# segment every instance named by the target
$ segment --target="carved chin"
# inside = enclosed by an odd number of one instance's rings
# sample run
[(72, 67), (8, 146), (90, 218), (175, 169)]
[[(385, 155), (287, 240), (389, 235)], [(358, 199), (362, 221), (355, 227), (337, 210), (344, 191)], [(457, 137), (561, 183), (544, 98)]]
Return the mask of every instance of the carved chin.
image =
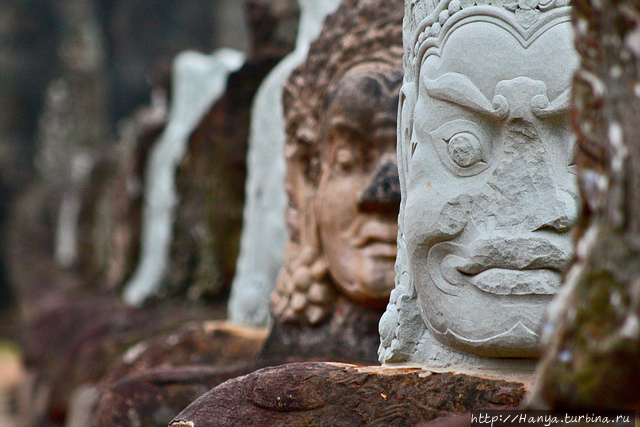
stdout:
[(389, 298), (390, 293), (393, 288), (392, 283), (390, 286), (388, 277), (375, 277), (364, 281), (352, 282), (345, 285), (343, 284), (338, 284), (338, 286), (346, 296), (355, 301), (367, 305), (383, 305), (387, 303)]
[(538, 334), (525, 326), (520, 322), (518, 322), (508, 330), (503, 333), (489, 338), (479, 339), (468, 338), (448, 329), (444, 332), (439, 332), (429, 325), (430, 330), (438, 340), (459, 350), (485, 357), (494, 357), (533, 358), (538, 356), (537, 346)]
[[(460, 246), (449, 242), (442, 242), (432, 247), (429, 252), (427, 266), (423, 266), (419, 276), (428, 279), (416, 285), (422, 312), (422, 318), (435, 338), (450, 348), (484, 357), (503, 358), (529, 358), (537, 356), (537, 330), (547, 305), (555, 292), (559, 280), (559, 273), (548, 269), (528, 270), (521, 271), (499, 268), (485, 269)], [(463, 265), (471, 274), (462, 274), (450, 265)], [(511, 262), (518, 259), (510, 256)], [(443, 276), (442, 271), (450, 273)], [(461, 264), (459, 260), (468, 260)], [(456, 274), (448, 272), (456, 270)]]
[(348, 298), (362, 304), (369, 305), (383, 305), (387, 303), (391, 291), (394, 287), (395, 272), (394, 267), (396, 246), (378, 244), (380, 245), (367, 245), (364, 249), (358, 248), (340, 253), (340, 257), (336, 257), (330, 260), (330, 272), (335, 284)]

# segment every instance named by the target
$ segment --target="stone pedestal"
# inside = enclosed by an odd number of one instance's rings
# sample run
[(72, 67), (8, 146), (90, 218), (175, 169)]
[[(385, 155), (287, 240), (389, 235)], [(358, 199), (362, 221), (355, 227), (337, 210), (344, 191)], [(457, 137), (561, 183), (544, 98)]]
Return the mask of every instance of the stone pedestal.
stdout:
[(205, 392), (227, 380), (253, 371), (269, 364), (264, 362), (254, 362), (267, 334), (266, 329), (242, 328), (223, 322), (204, 322), (190, 325), (172, 333), (142, 342), (128, 350), (103, 378), (100, 393), (92, 419), (94, 426), (135, 425), (164, 427), (181, 410)]
[(147, 371), (171, 367), (204, 365), (213, 366), (231, 366), (255, 360), (262, 348), (269, 332), (266, 328), (258, 328), (240, 327), (225, 321), (205, 321), (203, 322), (189, 322), (176, 330), (169, 333), (149, 338), (128, 349), (112, 365), (100, 382), (105, 385), (114, 383), (128, 376), (138, 375)]
[(34, 405), (40, 401), (49, 419), (57, 421), (65, 419), (71, 397), (78, 386), (98, 383), (118, 356), (137, 343), (150, 337), (178, 331), (185, 322), (221, 317), (220, 313), (206, 307), (185, 306), (178, 303), (167, 304), (139, 309), (125, 306), (119, 299), (108, 297), (83, 296), (74, 293), (72, 301), (53, 301), (46, 309), (42, 309), (36, 319), (25, 325), (23, 339), (25, 366), (37, 379), (37, 388), (30, 394)]
[(289, 364), (265, 369), (225, 382), (201, 397), (175, 417), (169, 426), (250, 426), (257, 425), (280, 426), (377, 426), (414, 425), (440, 417), (468, 412), (475, 409), (515, 407), (521, 402), (526, 388), (522, 383), (451, 373), (438, 373), (420, 368), (390, 368), (375, 366), (360, 367), (346, 364), (308, 362)]

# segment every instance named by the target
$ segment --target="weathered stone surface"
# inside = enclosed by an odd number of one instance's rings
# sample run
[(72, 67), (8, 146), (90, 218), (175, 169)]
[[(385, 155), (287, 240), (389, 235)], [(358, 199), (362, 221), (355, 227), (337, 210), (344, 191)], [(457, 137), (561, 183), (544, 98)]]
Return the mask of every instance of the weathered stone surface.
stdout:
[(104, 60), (105, 56), (102, 33), (90, 0), (67, 0), (58, 5), (62, 35), (58, 52), (60, 66), (59, 77), (50, 82), (46, 91), (42, 115), (39, 121), (38, 134), (38, 151), (36, 164), (41, 175), (62, 190), (75, 190), (71, 184), (79, 184), (74, 181), (72, 161), (76, 155), (107, 149), (108, 145), (106, 114), (106, 69)]
[(151, 148), (161, 132), (166, 122), (166, 98), (167, 88), (162, 87), (160, 80), (153, 91), (152, 104), (140, 108), (129, 118), (122, 121), (113, 157), (98, 162), (94, 167), (82, 197), (82, 205), (79, 221), (79, 250), (78, 269), (87, 282), (102, 291), (120, 291), (125, 282), (133, 273), (139, 253), (142, 216), (142, 191), (145, 182), (144, 173)]
[(193, 52), (184, 52), (177, 56), (173, 64), (172, 81), (172, 99), (166, 127), (151, 152), (146, 171), (140, 260), (135, 272), (125, 287), (123, 296), (126, 301), (133, 304), (140, 304), (146, 299), (156, 293), (166, 273), (175, 216), (175, 207), (177, 200), (175, 185), (175, 177), (176, 167), (185, 154), (189, 136), (211, 107), (224, 93), (229, 73), (238, 69), (244, 61), (244, 55), (239, 52), (230, 50), (220, 50), (210, 56), (206, 56)]
[[(360, 355), (351, 362), (371, 362), (378, 340), (375, 327), (393, 284), (397, 229), (396, 218), (400, 200), (395, 162), (395, 146), (397, 98), (402, 76), (400, 68), (401, 52), (400, 48), (402, 11), (398, 3), (371, 1), (345, 1), (336, 12), (328, 17), (322, 33), (310, 48), (308, 59), (291, 75), (284, 92), (287, 133), (286, 145), (288, 206), (286, 214), (289, 237), (285, 253), (285, 264), (271, 298), (275, 325), (265, 349), (279, 355), (294, 353), (312, 355), (317, 351), (325, 357), (343, 360), (347, 357)], [(306, 344), (315, 350), (304, 350)]]
[(224, 321), (191, 322), (167, 334), (148, 338), (127, 349), (102, 378), (100, 382), (104, 385), (112, 384), (125, 377), (143, 373), (148, 370), (162, 368), (168, 372), (169, 368), (177, 368), (194, 365), (221, 367), (254, 361), (261, 350), (268, 333), (267, 328), (258, 328), (240, 327)]
[[(567, 2), (557, 1), (510, 6), (501, 1), (466, 2), (455, 0), (432, 1), (407, 0), (404, 33), (405, 79), (401, 95), (398, 153), (398, 165), (403, 203), (400, 210), (396, 287), (380, 324), (381, 337), (380, 360), (384, 362), (412, 362), (435, 367), (472, 367), (491, 370), (531, 369), (537, 352), (537, 339), (543, 313), (560, 284), (561, 276), (573, 253), (570, 230), (577, 220), (578, 197), (571, 157), (574, 143), (568, 118), (571, 77), (577, 63)], [(516, 367), (513, 358), (532, 358)]]
[(275, 322), (272, 326), (269, 337), (261, 353), (261, 357), (267, 359), (271, 358), (277, 360), (281, 363), (306, 360), (325, 361), (335, 361), (357, 363), (375, 363), (377, 358), (377, 348), (379, 344), (379, 337), (377, 333), (377, 327), (381, 312), (379, 308), (366, 307), (356, 304), (345, 298), (340, 298), (335, 303), (333, 311), (325, 321), (318, 325), (311, 325), (303, 323), (281, 322)]
[(37, 317), (41, 309), (46, 311), (49, 305), (72, 299), (75, 291), (86, 297), (92, 293), (117, 291), (131, 272), (137, 258), (140, 222), (142, 174), (150, 145), (162, 127), (164, 120), (164, 110), (161, 99), (163, 95), (157, 95), (155, 105), (142, 109), (129, 121), (122, 126), (123, 131), (113, 156), (105, 156), (94, 162), (85, 184), (78, 188), (80, 203), (77, 219), (77, 262), (63, 267), (55, 258), (56, 236), (62, 196), (56, 187), (40, 179), (26, 185), (22, 193), (8, 210), (6, 233), (3, 254), (8, 278), (12, 286), (22, 317), (28, 321)]
[[(213, 318), (220, 318), (218, 299), (224, 298), (233, 270), (240, 224), (250, 103), (261, 79), (277, 61), (275, 50), (267, 54), (263, 52), (229, 75), (226, 92), (210, 109), (190, 135), (185, 155), (177, 167), (176, 187), (181, 199), (176, 208), (176, 233), (172, 243), (167, 278), (159, 295), (172, 300), (192, 300), (207, 296), (207, 304), (213, 304)], [(142, 172), (146, 167), (154, 136), (161, 128), (164, 115), (161, 89), (157, 89), (151, 108), (141, 112), (124, 128), (118, 160), (118, 172), (104, 185), (108, 194), (96, 194), (88, 204), (84, 230), (93, 231), (94, 237), (85, 242), (87, 247), (93, 246), (90, 258), (99, 269), (101, 282), (109, 279), (105, 286), (117, 291), (130, 273), (131, 263), (135, 259), (141, 202), (140, 191), (146, 185), (147, 179)], [(237, 333), (227, 325), (191, 325), (152, 337), (146, 336), (136, 345), (116, 357), (117, 361), (102, 378), (101, 384), (105, 387), (124, 377), (131, 378), (146, 371), (161, 368), (168, 372), (174, 368), (179, 372), (184, 366), (205, 365), (218, 366), (255, 360), (264, 340), (266, 331), (254, 334), (247, 332)], [(126, 401), (131, 411), (143, 410), (147, 402), (129, 394)], [(216, 383), (196, 386), (190, 398), (177, 406), (176, 412)], [(170, 386), (164, 393), (168, 405), (172, 405)], [(262, 364), (240, 371), (237, 375), (249, 372)]]
[(245, 376), (225, 382), (201, 397), (175, 417), (169, 426), (263, 426), (389, 426), (412, 425), (446, 415), (468, 412), (473, 409), (517, 406), (523, 397), (525, 390), (522, 384), (449, 373), (436, 373), (418, 368), (357, 367), (353, 365), (308, 362), (284, 365), (260, 370)]
[(230, 74), (225, 94), (216, 102), (191, 135), (185, 155), (178, 166), (176, 180), (176, 189), (181, 198), (177, 204), (174, 232), (170, 250), (167, 276), (161, 292), (166, 295), (186, 295), (190, 300), (202, 297), (224, 299), (228, 294), (237, 258), (242, 220), (246, 174), (246, 156), (251, 104), (260, 83), (279, 59), (263, 56), (261, 60), (247, 60), (241, 69)]
[(64, 420), (70, 398), (75, 388), (80, 385), (97, 383), (114, 361), (131, 346), (144, 339), (179, 328), (187, 321), (200, 320), (223, 317), (224, 313), (214, 311), (208, 307), (184, 306), (175, 302), (169, 305), (138, 309), (126, 306), (117, 298), (107, 297), (85, 296), (77, 292), (67, 301), (56, 300), (40, 310), (39, 315), (24, 327), (23, 342), (25, 366), (37, 376), (43, 390), (48, 390), (48, 400), (45, 405), (51, 420)]
[(110, 385), (102, 395), (97, 403), (97, 408), (92, 419), (92, 427), (105, 427), (118, 425), (127, 426), (164, 427), (183, 409), (208, 390), (228, 380), (248, 373), (263, 366), (254, 363), (247, 365), (243, 365), (223, 367), (201, 366), (188, 366), (173, 368), (157, 368), (127, 377)]
[(28, 186), (14, 202), (9, 211), (7, 222), (7, 237), (4, 247), (4, 254), (7, 270), (7, 275), (12, 287), (22, 317), (29, 319), (37, 315), (41, 305), (46, 305), (50, 298), (62, 298), (69, 292), (81, 288), (81, 281), (78, 275), (61, 268), (54, 260), (53, 255), (55, 236), (55, 227), (60, 199), (60, 194), (45, 183), (38, 181)]
[[(27, 315), (38, 308), (37, 299), (55, 291), (65, 292), (78, 285), (77, 272), (65, 270), (77, 260), (78, 217), (81, 203), (80, 198), (86, 180), (89, 161), (95, 151), (107, 148), (105, 106), (105, 74), (101, 36), (94, 11), (87, 0), (78, 0), (73, 4), (78, 8), (71, 13), (68, 0), (56, 3), (60, 39), (53, 38), (59, 45), (57, 50), (58, 78), (49, 84), (44, 99), (43, 111), (37, 127), (38, 153), (35, 165), (41, 175), (32, 181), (22, 177), (22, 191), (5, 217), (9, 223), (1, 227), (9, 235), (2, 239), (3, 256), (18, 303)], [(21, 15), (30, 7), (10, 7), (3, 4), (2, 16), (15, 16), (18, 20), (27, 18)], [(38, 15), (30, 15), (34, 25), (46, 25), (52, 22), (38, 22)], [(26, 33), (19, 37), (40, 37)]]
[[(141, 193), (146, 183), (141, 171), (146, 168), (150, 144), (162, 129), (164, 118), (162, 89), (156, 88), (152, 97), (153, 106), (118, 128), (124, 132), (118, 144), (94, 158), (91, 149), (87, 151), (93, 163), (90, 174), (84, 174), (79, 182), (62, 188), (70, 194), (65, 212), (70, 212), (65, 242), (78, 242), (77, 250), (61, 251), (77, 255), (77, 263), (69, 256), (60, 257), (69, 268), (60, 268), (53, 256), (56, 243), (55, 229), (60, 216), (60, 193), (40, 182), (34, 184), (11, 212), (10, 239), (2, 240), (9, 255), (9, 268), (27, 323), (23, 324), (30, 368), (39, 371), (40, 382), (52, 395), (52, 410), (59, 421), (64, 417), (69, 394), (78, 384), (96, 382), (115, 358), (133, 343), (173, 328), (191, 319), (222, 318), (224, 314), (220, 307), (195, 308), (171, 301), (165, 312), (151, 308), (132, 312), (113, 297), (129, 277), (137, 258), (140, 233)], [(197, 36), (201, 50), (209, 51), (216, 36), (213, 31), (202, 31), (203, 24), (211, 27), (210, 15), (217, 13), (216, 2), (132, 2), (94, 2), (90, 0), (58, 1), (55, 6), (41, 5), (44, 10), (54, 9), (76, 26), (61, 49), (49, 48), (49, 52), (62, 52), (75, 73), (66, 82), (55, 84), (50, 101), (58, 109), (44, 118), (42, 136), (51, 137), (39, 163), (54, 173), (70, 174), (72, 158), (67, 147), (73, 145), (110, 144), (111, 138), (104, 138), (104, 122), (108, 120), (98, 82), (90, 74), (92, 65), (103, 66), (101, 53), (92, 45), (101, 35), (92, 14), (96, 5), (107, 35), (118, 76), (135, 80), (123, 96), (114, 96), (118, 103), (141, 87), (148, 90), (149, 70), (158, 57), (172, 56)], [(43, 44), (55, 43), (56, 31), (48, 29), (37, 36), (29, 31), (28, 38)], [(0, 7), (7, 24), (13, 25), (19, 8), (4, 2)], [(236, 159), (243, 146), (227, 154), (234, 159), (224, 168), (242, 171), (244, 159)], [(231, 104), (252, 95), (242, 91), (227, 101)], [(158, 23), (171, 20), (172, 30), (160, 31)], [(232, 128), (244, 111), (229, 119), (226, 131)], [(245, 71), (254, 79), (260, 78), (255, 68)], [(206, 10), (195, 19), (196, 3)], [(270, 67), (273, 61), (266, 56), (260, 66)], [(140, 41), (149, 50), (137, 56)], [(30, 54), (3, 59), (30, 60)], [(36, 88), (38, 80), (47, 73), (31, 77)], [(131, 36), (137, 30), (151, 37)], [(115, 86), (122, 90), (122, 80), (116, 78)], [(10, 27), (2, 26), (3, 49), (5, 32)], [(15, 68), (3, 68), (3, 72), (15, 73)], [(223, 252), (233, 256), (233, 251), (224, 247)], [(241, 2), (227, 1), (233, 8)], [(145, 19), (135, 18), (142, 11)], [(1, 145), (0, 157), (6, 154)], [(239, 28), (228, 28), (231, 33)]]
[(267, 361), (258, 361), (256, 358), (267, 336), (267, 330), (241, 327), (225, 322), (206, 322), (198, 324), (192, 324), (155, 339), (149, 339), (130, 348), (102, 379), (100, 395), (92, 420), (95, 426), (127, 425), (138, 423), (145, 426), (166, 426), (173, 416), (205, 392), (225, 381), (272, 364)]
[[(318, 328), (304, 325), (275, 324), (264, 349), (258, 354), (268, 331), (208, 322), (200, 326), (192, 326), (159, 338), (141, 343), (127, 351), (120, 362), (112, 368), (102, 380), (103, 389), (94, 419), (97, 425), (113, 425), (134, 412), (143, 425), (155, 425), (154, 412), (165, 405), (181, 410), (202, 394), (203, 389), (208, 390), (228, 379), (247, 374), (263, 367), (298, 361), (350, 361), (373, 362), (378, 341), (376, 330), (380, 310), (363, 308), (343, 299), (337, 303), (332, 319)], [(166, 376), (173, 378), (175, 382), (162, 382), (154, 380), (159, 369)], [(332, 336), (336, 330), (340, 332), (337, 338)], [(190, 372), (189, 376), (183, 376), (185, 372)]]
[[(159, 294), (171, 299), (178, 298), (192, 300), (205, 296), (208, 303), (218, 307), (217, 302), (225, 296), (233, 271), (241, 220), (241, 213), (250, 104), (261, 79), (279, 59), (263, 54), (246, 62), (241, 69), (229, 75), (226, 92), (211, 108), (190, 136), (185, 155), (177, 168), (176, 187), (181, 199), (176, 207), (175, 235), (172, 241), (167, 277)], [(166, 406), (177, 408), (173, 415), (206, 390), (233, 376), (247, 373), (266, 364), (249, 364), (233, 375), (229, 374), (215, 383), (207, 382), (212, 373), (200, 377), (190, 376), (179, 394), (173, 385), (155, 383), (151, 387), (146, 372), (151, 376), (160, 368), (167, 376), (175, 373), (177, 382), (184, 370), (206, 365), (205, 372), (214, 372), (217, 366), (224, 373), (223, 366), (255, 360), (266, 337), (267, 330), (256, 331), (250, 328), (236, 328), (230, 324), (213, 323), (191, 324), (170, 333), (142, 341), (127, 351), (102, 379), (97, 418), (109, 425), (115, 413), (109, 408), (127, 405), (123, 413), (138, 413), (143, 425), (156, 425), (158, 414), (154, 412), (160, 398)], [(145, 394), (139, 391), (149, 387), (155, 391)], [(158, 424), (166, 425), (170, 418)]]
[(299, 1), (301, 12), (295, 49), (267, 76), (256, 95), (252, 111), (248, 158), (248, 175), (246, 185), (246, 200), (240, 253), (237, 262), (237, 273), (234, 278), (229, 304), (230, 319), (235, 323), (251, 325), (267, 325), (270, 320), (268, 300), (283, 264), (283, 254), (286, 237), (284, 214), (286, 203), (285, 191), (283, 182), (285, 170), (283, 151), (285, 136), (284, 114), (282, 110), (282, 88), (291, 71), (305, 60), (311, 42), (320, 32), (324, 18), (338, 6), (340, 0)]
[(53, 255), (59, 266), (72, 267), (78, 261), (78, 221), (82, 202), (81, 197), (92, 165), (103, 152), (108, 152), (111, 144), (108, 134), (107, 113), (107, 86), (104, 41), (95, 8), (91, 0), (64, 0), (56, 4), (61, 33), (58, 49), (59, 76), (49, 83), (45, 96), (42, 116), (39, 121), (37, 140), (38, 148), (35, 164), (41, 177), (50, 185), (61, 193), (61, 197), (56, 226)]

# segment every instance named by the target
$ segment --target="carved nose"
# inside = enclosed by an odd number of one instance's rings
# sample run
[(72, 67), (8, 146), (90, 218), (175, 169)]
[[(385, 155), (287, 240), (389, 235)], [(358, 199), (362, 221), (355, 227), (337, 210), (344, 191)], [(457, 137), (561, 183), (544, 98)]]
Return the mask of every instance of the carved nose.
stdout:
[(546, 201), (548, 205), (546, 210), (541, 209), (537, 211), (539, 214), (536, 218), (539, 225), (534, 231), (543, 230), (550, 230), (560, 232), (567, 232), (576, 224), (578, 217), (578, 201), (570, 190), (557, 189), (554, 194), (555, 196)]
[(398, 213), (401, 198), (399, 180), (396, 162), (388, 161), (378, 168), (370, 182), (360, 195), (359, 202), (359, 206), (361, 210), (369, 211)]
[[(495, 229), (527, 232), (544, 230), (560, 232), (567, 232), (577, 221), (577, 203), (575, 177), (571, 175), (567, 167), (550, 157), (535, 128), (528, 122), (521, 120), (511, 122), (502, 139), (503, 151), (501, 160), (478, 195), (474, 212), (474, 223), (488, 232)], [(548, 144), (555, 143), (559, 144), (565, 142), (549, 140)]]

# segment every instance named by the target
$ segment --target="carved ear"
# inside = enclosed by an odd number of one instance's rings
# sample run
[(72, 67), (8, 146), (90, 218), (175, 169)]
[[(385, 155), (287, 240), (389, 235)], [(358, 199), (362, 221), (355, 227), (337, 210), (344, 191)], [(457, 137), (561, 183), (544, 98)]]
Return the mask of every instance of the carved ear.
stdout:
[(408, 165), (415, 149), (413, 145), (414, 111), (417, 97), (416, 84), (413, 82), (407, 82), (402, 86), (399, 97), (398, 118), (397, 155), (399, 176), (401, 192), (402, 194), (406, 189), (405, 184), (408, 171)]

